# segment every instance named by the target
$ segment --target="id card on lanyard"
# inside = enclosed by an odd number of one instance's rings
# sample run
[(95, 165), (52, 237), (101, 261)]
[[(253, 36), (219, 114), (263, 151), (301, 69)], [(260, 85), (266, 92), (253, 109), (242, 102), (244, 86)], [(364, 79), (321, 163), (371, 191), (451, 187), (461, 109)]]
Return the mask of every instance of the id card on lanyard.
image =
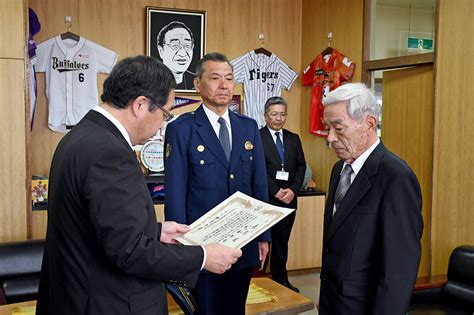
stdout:
[[(282, 159), (282, 166), (281, 170), (276, 172), (276, 180), (288, 181), (289, 179), (289, 172), (286, 172), (284, 168), (284, 159)], [(282, 152), (283, 158), (284, 156), (284, 147), (283, 145)]]

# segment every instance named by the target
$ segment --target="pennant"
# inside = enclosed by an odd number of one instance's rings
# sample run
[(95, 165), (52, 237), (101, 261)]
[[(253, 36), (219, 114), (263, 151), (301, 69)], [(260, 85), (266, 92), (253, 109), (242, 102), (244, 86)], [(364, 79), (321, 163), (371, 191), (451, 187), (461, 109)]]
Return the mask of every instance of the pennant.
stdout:
[(191, 99), (179, 97), (175, 97), (174, 103), (174, 107), (172, 108), (177, 108), (189, 105), (200, 102), (200, 100)]

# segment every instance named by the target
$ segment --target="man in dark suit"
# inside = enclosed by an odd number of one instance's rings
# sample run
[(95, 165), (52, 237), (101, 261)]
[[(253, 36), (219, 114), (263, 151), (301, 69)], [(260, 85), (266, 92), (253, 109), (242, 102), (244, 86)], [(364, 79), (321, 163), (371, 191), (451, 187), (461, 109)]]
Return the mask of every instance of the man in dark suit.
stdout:
[(163, 121), (173, 117), (167, 110), (173, 105), (175, 81), (170, 70), (153, 57), (140, 56), (126, 59), (116, 65), (104, 83), (103, 104), (90, 111), (59, 143), (53, 158), (50, 173), (50, 182), (47, 236), (40, 281), (37, 314), (53, 315), (58, 314), (167, 314), (166, 282), (194, 287), (202, 266), (210, 271), (223, 273), (241, 255), (240, 251), (216, 244), (204, 247), (176, 245), (172, 238), (190, 229), (175, 222), (157, 223), (154, 207), (132, 145), (142, 144), (162, 127)]
[[(165, 185), (166, 189), (165, 214), (167, 219), (187, 224), (192, 223), (235, 192), (239, 191), (262, 201), (268, 201), (264, 154), (256, 122), (252, 119), (228, 110), (235, 86), (232, 66), (226, 57), (219, 53), (209, 53), (199, 61), (196, 70), (195, 87), (202, 97), (203, 103), (196, 111), (182, 115), (167, 126), (165, 137), (166, 160), (165, 165)], [(242, 256), (232, 268), (221, 276), (202, 271), (196, 286), (195, 295), (198, 305), (198, 314), (216, 315), (229, 314), (245, 314), (245, 304), (253, 267), (263, 265), (268, 252), (269, 230), (242, 248)]]
[[(260, 129), (260, 132), (265, 153), (269, 198), (270, 203), (277, 206), (297, 209), (297, 195), (303, 183), (306, 167), (305, 159), (300, 139), (298, 135), (283, 128), (286, 122), (287, 112), (287, 101), (281, 97), (271, 97), (266, 101), (264, 117), (266, 122), (266, 126)], [(289, 282), (286, 266), (288, 255), (288, 243), (296, 214), (296, 210), (271, 228), (271, 234), (272, 242), (270, 258), (270, 268), (273, 280), (274, 280), (295, 291), (300, 291)]]
[(350, 83), (342, 86), (329, 93), (323, 101), (325, 107), (324, 121), (328, 128), (328, 141), (340, 159), (333, 167), (325, 211), (321, 279), (320, 304), (319, 311), (321, 315), (331, 314), (370, 315), (368, 314), (399, 315), (405, 314), (416, 279), (421, 253), (421, 238), (423, 227), (421, 212), (421, 191), (415, 174), (405, 162), (384, 147), (376, 135), (376, 131), (380, 108), (372, 92), (362, 83)]

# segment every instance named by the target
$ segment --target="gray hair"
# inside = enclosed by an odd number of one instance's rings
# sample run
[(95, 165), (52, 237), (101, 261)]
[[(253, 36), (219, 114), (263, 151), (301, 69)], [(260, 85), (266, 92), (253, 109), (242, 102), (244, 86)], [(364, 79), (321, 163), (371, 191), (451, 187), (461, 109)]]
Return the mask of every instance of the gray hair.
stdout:
[(228, 59), (224, 54), (217, 52), (212, 52), (207, 54), (201, 59), (200, 59), (196, 65), (196, 76), (200, 79), (201, 79), (204, 72), (204, 65), (206, 61), (220, 62), (224, 62), (228, 64), (231, 68), (231, 69), (233, 73), (233, 67), (229, 60)]
[(284, 105), (285, 109), (286, 112), (287, 110), (288, 105), (286, 100), (282, 97), (278, 96), (273, 96), (275, 97), (270, 97), (266, 102), (264, 107), (265, 113), (269, 111), (270, 106), (278, 104), (279, 105)]
[(377, 102), (374, 93), (362, 83), (348, 83), (339, 87), (332, 91), (324, 98), (322, 103), (325, 107), (335, 103), (346, 102), (349, 116), (360, 122), (365, 117), (368, 115), (374, 115), (378, 120), (381, 108), (381, 107)]

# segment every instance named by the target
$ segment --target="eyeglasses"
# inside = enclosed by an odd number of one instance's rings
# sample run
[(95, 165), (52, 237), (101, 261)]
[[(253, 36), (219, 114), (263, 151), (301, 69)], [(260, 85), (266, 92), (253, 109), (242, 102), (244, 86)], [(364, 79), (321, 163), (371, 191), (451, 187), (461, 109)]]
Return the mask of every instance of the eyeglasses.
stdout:
[(171, 41), (171, 42), (167, 44), (165, 43), (166, 46), (171, 47), (169, 48), (175, 51), (177, 51), (183, 49), (186, 51), (190, 51), (194, 48), (194, 44), (192, 43), (182, 43), (178, 41)]
[(159, 105), (158, 104), (158, 108), (162, 110), (164, 118), (165, 123), (166, 122), (170, 122), (174, 117), (175, 116), (163, 107)]
[(171, 121), (174, 117), (174, 115), (167, 110), (162, 106), (158, 104), (155, 105), (163, 112), (164, 121), (167, 122)]
[(274, 112), (268, 112), (269, 116), (273, 118), (277, 118), (275, 117), (280, 116), (283, 118), (286, 118), (287, 114), (288, 116), (287, 112), (278, 112), (272, 111)]

